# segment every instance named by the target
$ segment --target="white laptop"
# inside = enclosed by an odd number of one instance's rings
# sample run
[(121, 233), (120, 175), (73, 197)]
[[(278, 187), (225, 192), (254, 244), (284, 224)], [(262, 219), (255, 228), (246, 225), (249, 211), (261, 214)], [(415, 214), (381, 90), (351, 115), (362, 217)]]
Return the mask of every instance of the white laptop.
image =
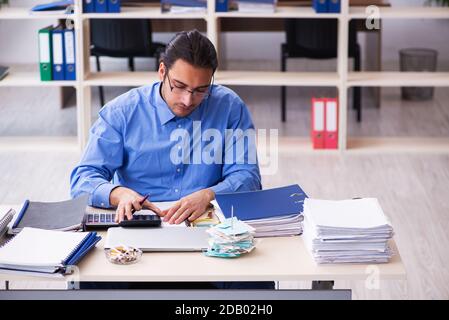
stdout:
[(157, 228), (127, 228), (117, 227), (108, 229), (105, 245), (105, 250), (116, 246), (125, 245), (135, 247), (147, 252), (162, 251), (201, 251), (208, 248), (208, 236), (206, 227), (163, 227)]

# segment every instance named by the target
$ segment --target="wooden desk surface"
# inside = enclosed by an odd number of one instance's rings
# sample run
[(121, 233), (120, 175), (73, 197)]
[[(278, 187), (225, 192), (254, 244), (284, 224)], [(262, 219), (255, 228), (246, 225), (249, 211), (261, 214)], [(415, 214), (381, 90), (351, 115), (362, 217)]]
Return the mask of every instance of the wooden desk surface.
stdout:
[[(375, 273), (379, 275), (381, 280), (393, 279), (398, 280), (406, 280), (406, 272), (397, 248), (395, 242), (391, 241), (392, 248), (396, 254), (388, 264), (352, 264), (316, 265), (305, 247), (301, 236), (289, 237), (263, 238), (257, 239), (256, 249), (252, 252), (239, 258), (227, 259), (208, 257), (199, 252), (162, 252), (144, 253), (138, 263), (126, 266), (112, 264), (106, 258), (104, 253), (105, 231), (99, 233), (103, 238), (92, 251), (87, 254), (78, 265), (79, 273), (64, 277), (68, 280), (81, 281), (269, 281), (334, 280), (364, 280)], [(28, 280), (47, 281), (47, 278), (26, 276), (0, 273), (0, 280)], [(12, 206), (0, 206), (0, 215), (5, 211)]]

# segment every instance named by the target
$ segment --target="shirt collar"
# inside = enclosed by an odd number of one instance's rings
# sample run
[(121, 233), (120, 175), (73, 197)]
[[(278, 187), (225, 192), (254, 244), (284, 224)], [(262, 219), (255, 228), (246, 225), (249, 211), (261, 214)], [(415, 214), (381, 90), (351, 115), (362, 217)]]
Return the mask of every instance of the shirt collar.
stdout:
[[(170, 108), (162, 97), (161, 92), (160, 93), (162, 82), (159, 82), (155, 89), (155, 93), (156, 97), (155, 101), (157, 113), (161, 121), (161, 124), (164, 125), (175, 118), (179, 118), (172, 112)], [(202, 112), (203, 106), (207, 101), (208, 97), (207, 99), (203, 100), (199, 106), (190, 114), (186, 117), (194, 121), (200, 120)]]
[(155, 97), (156, 95), (155, 101), (157, 113), (161, 121), (162, 125), (164, 125), (175, 117), (171, 110), (161, 95), (160, 90), (162, 82), (159, 82), (155, 89)]

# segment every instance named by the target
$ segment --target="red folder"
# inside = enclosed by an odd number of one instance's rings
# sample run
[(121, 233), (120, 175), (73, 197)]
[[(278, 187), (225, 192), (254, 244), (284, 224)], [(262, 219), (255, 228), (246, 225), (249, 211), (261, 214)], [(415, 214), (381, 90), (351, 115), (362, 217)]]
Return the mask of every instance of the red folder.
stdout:
[(325, 123), (324, 144), (324, 148), (329, 149), (338, 149), (338, 102), (337, 98), (327, 98), (325, 105)]
[(320, 98), (312, 98), (312, 115), (311, 132), (313, 147), (315, 149), (322, 149), (326, 146), (324, 144), (325, 122), (325, 109), (326, 99)]

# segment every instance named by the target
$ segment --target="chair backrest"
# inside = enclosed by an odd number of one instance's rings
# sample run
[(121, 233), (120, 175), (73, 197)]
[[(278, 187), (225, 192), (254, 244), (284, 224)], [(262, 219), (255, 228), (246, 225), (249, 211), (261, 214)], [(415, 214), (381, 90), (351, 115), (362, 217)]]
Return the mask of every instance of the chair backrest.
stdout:
[(91, 34), (91, 44), (93, 47), (93, 51), (99, 53), (116, 57), (141, 56), (147, 56), (151, 55), (152, 32), (151, 27), (151, 21), (147, 19), (92, 19), (90, 24)]
[[(315, 58), (335, 58), (337, 55), (338, 31), (338, 23), (337, 19), (332, 19), (325, 18), (321, 19), (286, 19), (285, 22), (286, 38), (287, 42), (286, 44), (287, 50), (290, 56), (297, 56)], [(355, 24), (351, 21), (349, 29), (349, 55), (352, 56), (354, 48), (357, 44)]]

